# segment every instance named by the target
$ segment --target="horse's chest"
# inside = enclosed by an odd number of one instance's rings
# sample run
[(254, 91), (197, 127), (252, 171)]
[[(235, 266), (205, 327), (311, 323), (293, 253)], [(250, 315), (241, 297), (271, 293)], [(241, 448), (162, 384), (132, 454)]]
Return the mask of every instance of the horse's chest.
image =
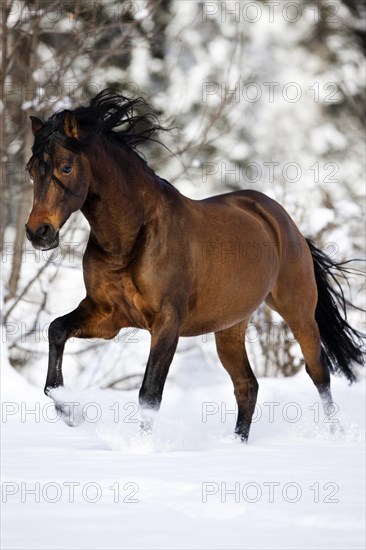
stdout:
[(92, 277), (86, 277), (85, 282), (87, 293), (90, 298), (104, 309), (111, 311), (116, 324), (120, 328), (127, 326), (131, 326), (144, 327), (145, 323), (143, 316), (136, 305), (136, 299), (139, 294), (131, 276), (119, 269), (108, 269), (100, 270)]

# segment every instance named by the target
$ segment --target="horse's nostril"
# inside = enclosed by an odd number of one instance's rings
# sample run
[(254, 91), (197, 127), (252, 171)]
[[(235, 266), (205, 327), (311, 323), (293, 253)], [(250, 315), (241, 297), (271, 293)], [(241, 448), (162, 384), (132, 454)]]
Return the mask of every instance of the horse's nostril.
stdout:
[(53, 231), (53, 229), (52, 225), (48, 224), (42, 224), (37, 231), (37, 236), (43, 239), (47, 238)]
[(32, 233), (28, 227), (29, 226), (25, 225), (26, 231), (26, 238), (27, 236), (28, 240), (32, 240), (32, 236), (33, 237)]

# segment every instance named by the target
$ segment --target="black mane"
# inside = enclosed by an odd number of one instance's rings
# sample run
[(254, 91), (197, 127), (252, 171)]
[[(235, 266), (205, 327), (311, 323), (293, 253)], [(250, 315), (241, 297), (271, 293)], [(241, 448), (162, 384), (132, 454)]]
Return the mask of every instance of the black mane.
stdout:
[(79, 139), (73, 139), (66, 136), (63, 130), (63, 123), (65, 111), (60, 111), (51, 116), (35, 134), (35, 140), (32, 149), (33, 156), (31, 162), (36, 157), (42, 161), (44, 152), (52, 154), (53, 146), (57, 143), (74, 152), (78, 151), (90, 144), (100, 135), (110, 136), (116, 138), (120, 144), (128, 147), (135, 151), (138, 145), (147, 141), (160, 142), (154, 136), (159, 130), (167, 130), (159, 124), (158, 118), (148, 103), (141, 97), (132, 99), (124, 96), (111, 89), (105, 89), (92, 99), (88, 106), (82, 106), (70, 111), (76, 119), (80, 130)]

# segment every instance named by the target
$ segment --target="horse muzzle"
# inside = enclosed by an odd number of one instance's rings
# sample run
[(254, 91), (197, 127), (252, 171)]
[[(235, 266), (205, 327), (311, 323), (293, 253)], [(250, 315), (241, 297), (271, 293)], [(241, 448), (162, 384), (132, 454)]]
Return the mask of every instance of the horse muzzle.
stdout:
[(28, 239), (32, 244), (34, 248), (46, 251), (55, 248), (59, 245), (59, 231), (55, 229), (52, 225), (48, 223), (44, 223), (38, 227), (36, 231), (33, 232), (30, 228), (28, 224), (26, 224), (26, 235)]

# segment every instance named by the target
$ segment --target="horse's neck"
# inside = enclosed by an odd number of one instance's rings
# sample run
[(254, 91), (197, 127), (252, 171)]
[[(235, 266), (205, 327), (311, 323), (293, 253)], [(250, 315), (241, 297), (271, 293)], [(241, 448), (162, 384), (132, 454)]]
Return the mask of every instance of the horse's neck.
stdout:
[(123, 264), (130, 254), (135, 244), (142, 227), (153, 214), (156, 198), (156, 183), (154, 179), (158, 180), (143, 162), (133, 156), (128, 163), (125, 153), (109, 157), (98, 154), (94, 156), (90, 162), (94, 180), (82, 210), (90, 225), (92, 237), (95, 243), (111, 257), (115, 257), (118, 262)]

